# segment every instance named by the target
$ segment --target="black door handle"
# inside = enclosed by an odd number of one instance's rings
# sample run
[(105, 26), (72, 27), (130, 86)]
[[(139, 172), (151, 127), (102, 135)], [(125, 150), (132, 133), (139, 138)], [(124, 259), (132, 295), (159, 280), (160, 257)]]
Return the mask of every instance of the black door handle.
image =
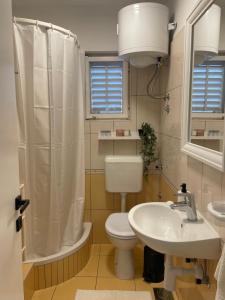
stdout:
[(21, 229), (23, 225), (22, 219), (22, 215), (21, 217), (20, 215), (16, 221), (16, 232), (19, 232)]
[(21, 195), (18, 195), (15, 199), (15, 210), (19, 210), (20, 208), (20, 213), (22, 214), (28, 206), (30, 204), (30, 200), (22, 200)]

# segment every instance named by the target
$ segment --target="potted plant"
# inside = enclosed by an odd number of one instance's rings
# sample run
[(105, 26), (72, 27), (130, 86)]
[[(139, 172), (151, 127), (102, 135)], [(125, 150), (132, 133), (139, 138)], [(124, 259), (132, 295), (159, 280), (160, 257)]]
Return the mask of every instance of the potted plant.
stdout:
[(155, 155), (157, 139), (156, 135), (154, 130), (149, 123), (142, 123), (142, 125), (140, 129), (138, 130), (140, 138), (141, 138), (141, 150), (140, 152), (142, 155), (144, 166), (144, 175), (146, 176), (148, 175), (148, 171), (149, 165), (153, 162), (157, 160), (156, 156)]

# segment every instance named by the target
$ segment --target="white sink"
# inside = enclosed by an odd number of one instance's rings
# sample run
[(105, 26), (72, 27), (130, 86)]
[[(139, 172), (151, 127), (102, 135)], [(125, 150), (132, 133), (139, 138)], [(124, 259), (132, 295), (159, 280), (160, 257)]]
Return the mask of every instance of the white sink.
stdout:
[(220, 257), (220, 237), (214, 229), (198, 211), (198, 222), (191, 222), (187, 220), (186, 212), (178, 210), (171, 209), (169, 203), (153, 202), (151, 203), (146, 203), (135, 206), (130, 211), (128, 217), (130, 224), (139, 239), (148, 246), (157, 251), (168, 255), (172, 255), (193, 258), (215, 259)]

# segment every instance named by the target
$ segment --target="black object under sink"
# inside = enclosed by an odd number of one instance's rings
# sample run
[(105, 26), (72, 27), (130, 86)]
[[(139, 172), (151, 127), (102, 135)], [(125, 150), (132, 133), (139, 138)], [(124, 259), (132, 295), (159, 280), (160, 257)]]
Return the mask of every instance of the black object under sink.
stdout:
[(158, 252), (154, 250), (147, 246), (145, 246), (144, 249), (144, 266), (143, 275), (144, 281), (151, 283), (158, 283), (163, 281), (164, 279), (164, 254)]

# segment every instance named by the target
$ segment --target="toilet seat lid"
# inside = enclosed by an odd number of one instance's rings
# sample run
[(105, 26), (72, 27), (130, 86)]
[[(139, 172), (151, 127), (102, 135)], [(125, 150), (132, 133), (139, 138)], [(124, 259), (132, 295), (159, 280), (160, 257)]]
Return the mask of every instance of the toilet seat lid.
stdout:
[(107, 219), (105, 225), (106, 231), (110, 234), (120, 237), (129, 238), (134, 238), (135, 236), (135, 234), (132, 229), (128, 221), (128, 213), (112, 213)]

